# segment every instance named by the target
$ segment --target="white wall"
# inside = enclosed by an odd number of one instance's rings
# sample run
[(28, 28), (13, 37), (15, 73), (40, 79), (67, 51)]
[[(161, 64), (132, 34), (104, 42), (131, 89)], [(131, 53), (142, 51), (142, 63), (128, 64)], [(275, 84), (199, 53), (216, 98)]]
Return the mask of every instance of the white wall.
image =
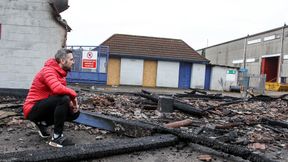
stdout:
[(65, 39), (65, 29), (57, 23), (52, 16), (51, 12), (51, 8), (47, 0), (0, 0), (0, 22), (2, 25), (0, 44), (0, 71), (1, 75), (0, 80), (0, 88), (5, 88), (28, 89), (30, 86), (34, 76), (40, 69), (48, 58), (53, 57), (57, 50), (60, 49)]
[(143, 68), (144, 60), (136, 59), (131, 59), (121, 58), (120, 76), (120, 84), (123, 85), (142, 85), (143, 77)]
[(100, 63), (99, 67), (100, 65), (99, 69), (100, 67), (99, 72), (102, 73), (106, 73), (106, 63), (107, 65), (106, 57), (99, 57), (100, 61)]
[(191, 83), (190, 87), (193, 88), (197, 88), (204, 89), (205, 79), (205, 75), (206, 65), (204, 64), (192, 64), (192, 70), (191, 79)]
[(178, 62), (159, 61), (158, 61), (157, 70), (157, 75), (156, 86), (159, 87), (171, 87), (176, 88), (178, 87), (179, 73), (179, 69), (180, 63)]
[[(212, 66), (211, 79), (210, 86), (210, 90), (216, 90), (221, 91), (223, 90), (228, 91), (230, 88), (230, 86), (235, 86), (237, 85), (237, 81), (238, 71), (236, 69), (232, 68), (223, 67), (217, 66)], [(228, 81), (226, 80), (227, 70), (236, 70), (236, 76), (235, 81)]]

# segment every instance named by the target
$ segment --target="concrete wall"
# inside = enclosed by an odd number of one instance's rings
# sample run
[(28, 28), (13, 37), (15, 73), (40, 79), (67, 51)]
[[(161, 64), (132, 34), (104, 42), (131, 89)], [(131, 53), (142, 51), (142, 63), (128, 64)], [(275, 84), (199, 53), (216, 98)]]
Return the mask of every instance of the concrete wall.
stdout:
[(120, 84), (123, 85), (142, 85), (143, 77), (143, 68), (144, 60), (140, 59), (131, 59), (121, 58), (120, 78)]
[(0, 80), (0, 88), (28, 89), (36, 72), (38, 72), (47, 58), (53, 57), (56, 52), (65, 42), (65, 37), (66, 33), (65, 29), (56, 22), (52, 16), (52, 10), (47, 0), (0, 0), (0, 23), (2, 27), (0, 43), (0, 71), (1, 75)]
[(157, 87), (171, 87), (176, 88), (178, 87), (179, 73), (179, 69), (180, 63), (178, 62), (160, 61), (158, 61), (157, 70), (157, 78), (156, 83)]
[(205, 73), (206, 65), (204, 64), (192, 64), (192, 68), (191, 81), (191, 86), (189, 87), (193, 88), (197, 88), (204, 89), (205, 77)]
[[(263, 56), (280, 54), (281, 52), (282, 27), (261, 33), (253, 35), (248, 37), (246, 47), (246, 61), (247, 59), (246, 67), (250, 74), (260, 74), (261, 60)], [(210, 60), (212, 64), (222, 65), (229, 66), (243, 67), (243, 57), (244, 52), (245, 38), (242, 38), (234, 40), (228, 42), (198, 50), (199, 54), (205, 55), (206, 58)], [(284, 55), (288, 55), (288, 28), (286, 27), (284, 31), (284, 40), (283, 51)], [(288, 62), (284, 60), (282, 67), (281, 77), (288, 77)]]

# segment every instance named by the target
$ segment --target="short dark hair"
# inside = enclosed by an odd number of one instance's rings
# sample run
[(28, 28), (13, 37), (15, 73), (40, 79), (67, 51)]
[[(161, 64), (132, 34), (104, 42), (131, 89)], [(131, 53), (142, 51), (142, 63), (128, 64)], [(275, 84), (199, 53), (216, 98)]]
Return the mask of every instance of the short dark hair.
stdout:
[(56, 54), (55, 55), (55, 59), (59, 64), (61, 61), (61, 59), (65, 59), (67, 56), (67, 54), (72, 53), (72, 50), (63, 48), (59, 50), (58, 50)]

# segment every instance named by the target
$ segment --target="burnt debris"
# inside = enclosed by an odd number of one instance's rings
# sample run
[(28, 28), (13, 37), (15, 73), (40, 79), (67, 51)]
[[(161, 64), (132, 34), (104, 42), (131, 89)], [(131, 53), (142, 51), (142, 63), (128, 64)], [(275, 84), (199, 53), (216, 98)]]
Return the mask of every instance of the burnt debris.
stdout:
[[(287, 146), (288, 136), (288, 108), (287, 95), (283, 95), (278, 97), (266, 96), (252, 96), (247, 99), (221, 95), (223, 94), (210, 94), (204, 91), (194, 90), (181, 94), (177, 94), (165, 93), (167, 94), (153, 93), (146, 90), (136, 93), (118, 93), (91, 91), (86, 89), (79, 92), (79, 99), (81, 107), (81, 116), (70, 127), (75, 127), (75, 131), (79, 130), (81, 125), (85, 125), (84, 131), (95, 132), (99, 129), (104, 130), (125, 138), (132, 139), (155, 139), (159, 138), (158, 134), (170, 134), (165, 145), (158, 146), (170, 146), (180, 142), (199, 144), (227, 154), (240, 157), (246, 160), (258, 162), (265, 161), (285, 161), (288, 145)], [(0, 118), (0, 127), (8, 127), (14, 126), (7, 124), (12, 120), (21, 120), (21, 107), (24, 101), (11, 97), (0, 97), (0, 113), (13, 115)], [(77, 155), (80, 159), (99, 158), (89, 154), (89, 148), (91, 153), (95, 153), (94, 143), (90, 145), (81, 145), (69, 148), (73, 155), (69, 157), (61, 153), (53, 158), (56, 162), (64, 159), (77, 160)], [(1, 158), (21, 157), (24, 153), (20, 151), (11, 153), (8, 152), (0, 155)], [(117, 154), (136, 151), (135, 146), (125, 147), (125, 141), (121, 146), (120, 150), (124, 148), (124, 152), (119, 151)], [(158, 147), (156, 140), (152, 147), (144, 146), (143, 150)], [(105, 156), (114, 155), (111, 151), (104, 152), (100, 154)], [(105, 134), (102, 134), (99, 139), (105, 138)], [(87, 153), (81, 152), (83, 148), (87, 150)], [(46, 156), (36, 158), (43, 160)], [(46, 157), (50, 160), (54, 157)], [(33, 157), (24, 157), (28, 159)], [(33, 154), (33, 150), (29, 151)]]

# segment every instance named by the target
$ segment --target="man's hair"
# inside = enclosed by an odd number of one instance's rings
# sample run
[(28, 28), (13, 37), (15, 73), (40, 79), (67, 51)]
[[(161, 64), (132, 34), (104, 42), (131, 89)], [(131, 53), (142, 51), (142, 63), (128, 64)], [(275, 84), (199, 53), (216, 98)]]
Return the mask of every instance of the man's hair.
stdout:
[(67, 55), (70, 53), (72, 53), (72, 50), (68, 49), (61, 48), (63, 49), (58, 50), (56, 54), (55, 55), (55, 59), (59, 64), (61, 61), (61, 59), (66, 59)]

